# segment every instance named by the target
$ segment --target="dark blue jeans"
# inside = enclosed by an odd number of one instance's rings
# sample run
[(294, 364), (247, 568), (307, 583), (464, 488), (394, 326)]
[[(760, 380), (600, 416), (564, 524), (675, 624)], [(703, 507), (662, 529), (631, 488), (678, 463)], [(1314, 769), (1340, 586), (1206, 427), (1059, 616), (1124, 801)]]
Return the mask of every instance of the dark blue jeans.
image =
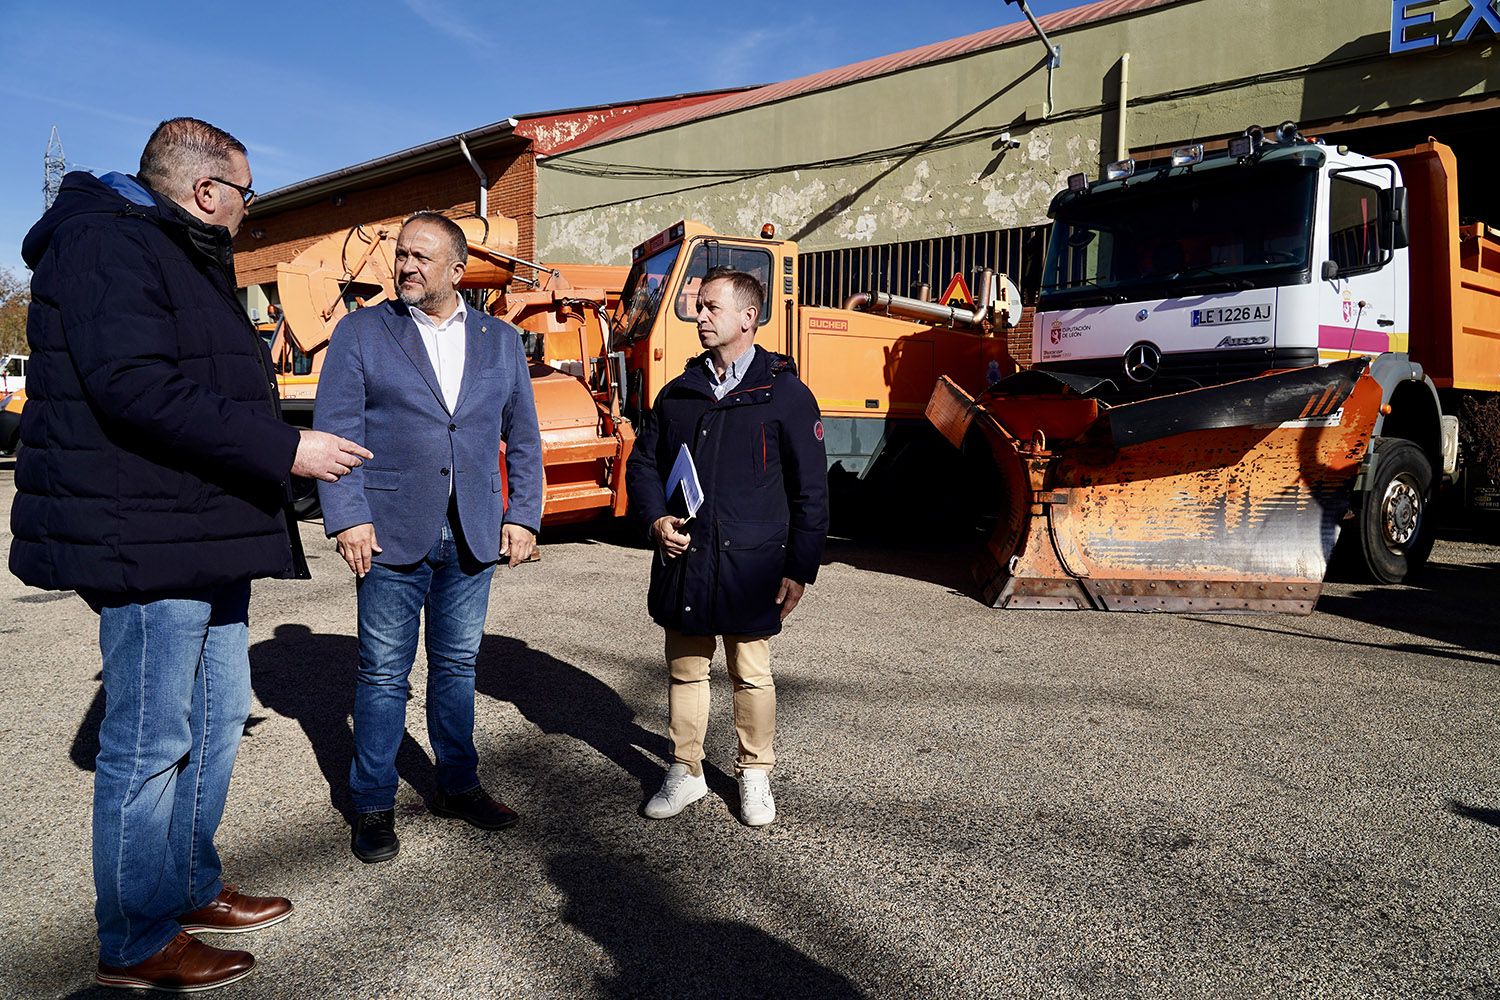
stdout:
[(404, 734), (410, 671), (416, 655), (420, 614), (425, 606), (428, 673), (426, 712), (428, 734), (437, 762), (437, 783), (444, 793), (462, 793), (478, 787), (477, 754), (473, 740), (475, 667), (485, 621), (494, 565), (474, 565), (446, 521), (439, 539), (423, 560), (410, 568), (374, 565), (358, 583), (359, 665), (353, 715), (354, 754), (350, 771), (351, 798), (358, 813), (393, 809), (398, 780), (396, 756)]
[(101, 961), (117, 967), (134, 964), (161, 950), (180, 930), (175, 918), (214, 899), (222, 889), (221, 864), (212, 840), (223, 813), (231, 773), (250, 703), (247, 614), (250, 586), (248, 581), (201, 592), (133, 603), (90, 595), (89, 601), (99, 613), (106, 711), (100, 730), (94, 789), (93, 856)]

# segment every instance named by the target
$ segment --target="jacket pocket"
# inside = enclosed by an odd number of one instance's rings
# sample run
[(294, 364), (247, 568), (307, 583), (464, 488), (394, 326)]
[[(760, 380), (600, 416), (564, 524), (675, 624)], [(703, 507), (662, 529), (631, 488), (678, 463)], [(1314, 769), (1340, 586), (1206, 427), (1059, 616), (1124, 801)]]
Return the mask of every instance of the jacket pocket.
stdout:
[(718, 524), (718, 567), (714, 617), (717, 628), (726, 633), (755, 633), (774, 629), (780, 617), (775, 599), (785, 568), (788, 525), (781, 521), (722, 520)]
[(363, 484), (365, 489), (386, 490), (399, 490), (401, 476), (400, 470), (383, 470), (366, 468), (363, 472)]
[(752, 480), (756, 487), (761, 487), (780, 480), (780, 458), (778, 429), (776, 424), (761, 422), (751, 436), (751, 458)]
[(681, 623), (681, 608), (684, 577), (685, 556), (665, 561), (653, 553), (653, 562), (649, 582), (647, 600), (648, 612), (654, 621), (666, 627), (678, 627)]

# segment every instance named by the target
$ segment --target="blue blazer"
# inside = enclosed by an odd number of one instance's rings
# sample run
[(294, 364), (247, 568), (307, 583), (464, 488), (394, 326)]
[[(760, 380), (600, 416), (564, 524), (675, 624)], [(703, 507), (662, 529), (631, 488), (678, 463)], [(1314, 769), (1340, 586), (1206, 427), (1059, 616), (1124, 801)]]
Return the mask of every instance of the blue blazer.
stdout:
[[(475, 557), (488, 563), (498, 560), (502, 522), (539, 530), (543, 495), (543, 472), (539, 431), (528, 368), (519, 332), (509, 324), (469, 307), (466, 320), (464, 370), (455, 410), (450, 414), (414, 320), (405, 305), (389, 301), (348, 314), (335, 328), (320, 375), (313, 427), (362, 443), (375, 457), (334, 483), (318, 483), (326, 535), (331, 537), (353, 525), (373, 523), (381, 550), (374, 561), (387, 565), (411, 565), (421, 560), (438, 539), (453, 487), (462, 530)], [(504, 441), (510, 508), (503, 511), (500, 445)]]

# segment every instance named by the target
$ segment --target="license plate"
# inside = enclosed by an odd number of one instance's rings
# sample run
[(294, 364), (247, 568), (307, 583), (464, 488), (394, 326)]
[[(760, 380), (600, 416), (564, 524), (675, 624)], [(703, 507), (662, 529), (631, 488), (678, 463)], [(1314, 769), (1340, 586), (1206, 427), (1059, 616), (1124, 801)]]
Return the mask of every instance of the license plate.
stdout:
[(1269, 322), (1272, 317), (1272, 305), (1268, 302), (1253, 304), (1192, 309), (1191, 322), (1192, 327), (1205, 326)]

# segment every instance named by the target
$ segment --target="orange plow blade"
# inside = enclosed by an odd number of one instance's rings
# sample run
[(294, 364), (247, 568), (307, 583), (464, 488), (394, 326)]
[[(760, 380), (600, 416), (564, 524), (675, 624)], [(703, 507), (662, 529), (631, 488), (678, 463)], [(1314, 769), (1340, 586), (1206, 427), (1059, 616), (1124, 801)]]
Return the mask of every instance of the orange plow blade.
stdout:
[(1079, 392), (1077, 386), (1041, 373), (1022, 373), (976, 400), (944, 378), (927, 407), (929, 420), (956, 446), (977, 433), (987, 443), (1000, 475), (1000, 519), (974, 572), (986, 602), (995, 607), (1156, 611), (1276, 611), (1309, 614), (1320, 593), (1327, 564), (1365, 452), (1382, 395), (1363, 358), (1107, 407)]

